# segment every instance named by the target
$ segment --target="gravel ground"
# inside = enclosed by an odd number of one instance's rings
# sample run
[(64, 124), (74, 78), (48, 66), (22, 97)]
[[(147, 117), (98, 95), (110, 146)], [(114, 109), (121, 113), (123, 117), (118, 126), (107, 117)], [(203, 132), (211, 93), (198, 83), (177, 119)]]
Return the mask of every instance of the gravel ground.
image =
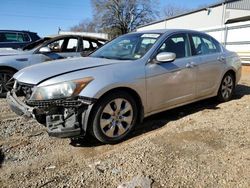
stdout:
[(143, 124), (139, 125), (128, 140), (116, 145), (101, 145), (88, 137), (74, 144), (68, 139), (49, 138), (44, 128), (33, 120), (21, 118), (15, 115), (9, 110), (4, 99), (0, 99), (0, 187), (119, 187), (151, 187), (155, 188), (166, 187), (250, 187), (250, 72), (246, 72), (237, 88), (234, 99), (230, 102), (219, 104), (213, 98), (155, 115), (145, 120)]

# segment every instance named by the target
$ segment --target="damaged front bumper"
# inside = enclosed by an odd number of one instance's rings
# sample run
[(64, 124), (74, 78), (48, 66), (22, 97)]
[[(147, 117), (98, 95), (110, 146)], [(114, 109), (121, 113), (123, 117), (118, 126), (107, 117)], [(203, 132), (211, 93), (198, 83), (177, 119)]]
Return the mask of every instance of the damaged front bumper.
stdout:
[(16, 113), (17, 115), (26, 117), (30, 118), (33, 117), (33, 110), (34, 108), (27, 106), (23, 101), (19, 100), (14, 92), (8, 92), (7, 95), (6, 100), (7, 98), (7, 103), (8, 103), (12, 111)]
[(47, 127), (47, 131), (50, 136), (64, 138), (84, 136), (85, 132), (86, 124), (85, 114), (89, 106), (94, 103), (95, 100), (87, 98), (67, 99), (54, 100), (42, 101), (29, 101), (31, 100), (23, 101), (16, 96), (15, 92), (12, 91), (7, 93), (7, 101), (10, 107), (17, 115), (31, 118), (31, 117), (35, 118), (38, 122), (43, 124)]

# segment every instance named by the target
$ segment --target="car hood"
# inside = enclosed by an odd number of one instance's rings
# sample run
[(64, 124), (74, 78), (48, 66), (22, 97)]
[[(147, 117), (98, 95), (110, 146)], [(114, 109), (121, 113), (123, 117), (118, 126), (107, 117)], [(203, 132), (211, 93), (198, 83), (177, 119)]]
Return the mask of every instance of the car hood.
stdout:
[(81, 58), (76, 58), (60, 60), (39, 64), (25, 68), (18, 72), (14, 75), (14, 78), (20, 82), (30, 84), (36, 85), (40, 83), (45, 80), (47, 80), (51, 78), (65, 74), (83, 70), (105, 66), (116, 63), (120, 63), (122, 61), (117, 60), (103, 59), (99, 58), (87, 57), (79, 57)]

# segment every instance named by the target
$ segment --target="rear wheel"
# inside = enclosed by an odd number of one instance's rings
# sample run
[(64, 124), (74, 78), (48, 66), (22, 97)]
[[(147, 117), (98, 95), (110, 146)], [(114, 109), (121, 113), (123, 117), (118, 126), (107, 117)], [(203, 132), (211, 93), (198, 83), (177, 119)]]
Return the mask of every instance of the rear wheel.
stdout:
[(0, 70), (0, 97), (5, 97), (8, 91), (9, 91), (13, 88), (14, 82), (14, 80), (10, 80), (13, 76), (15, 73), (14, 71), (6, 69), (2, 69), (4, 70)]
[(222, 80), (222, 81), (217, 97), (219, 101), (224, 102), (228, 101), (232, 98), (235, 86), (234, 76), (230, 73), (226, 73)]
[(130, 132), (135, 125), (137, 120), (137, 114), (138, 112), (135, 100), (126, 92), (113, 92), (115, 93), (108, 94), (97, 103), (94, 108), (91, 116), (91, 120), (89, 126), (90, 126), (90, 130), (93, 136), (100, 141), (104, 143), (110, 143), (110, 144), (119, 142), (123, 140)]

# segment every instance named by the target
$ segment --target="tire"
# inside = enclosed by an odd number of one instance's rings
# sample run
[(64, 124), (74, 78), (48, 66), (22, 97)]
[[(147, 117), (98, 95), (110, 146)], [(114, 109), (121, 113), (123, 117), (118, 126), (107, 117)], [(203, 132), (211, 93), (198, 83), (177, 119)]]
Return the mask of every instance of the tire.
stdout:
[(12, 78), (15, 73), (15, 71), (7, 69), (2, 69), (4, 70), (0, 70), (0, 97), (6, 97), (7, 92), (12, 89), (12, 88), (14, 84), (14, 80), (10, 82), (9, 82), (11, 78)]
[(108, 144), (112, 144), (120, 142), (125, 139), (125, 138), (131, 131), (135, 125), (137, 121), (137, 116), (138, 112), (135, 100), (127, 92), (118, 91), (109, 94), (105, 96), (99, 101), (95, 105), (91, 114), (89, 125), (89, 130), (92, 135), (98, 140), (103, 143)]
[(235, 80), (233, 74), (229, 73), (226, 73), (223, 78), (218, 92), (217, 99), (221, 102), (225, 102), (229, 101), (232, 97), (234, 92), (235, 86)]

